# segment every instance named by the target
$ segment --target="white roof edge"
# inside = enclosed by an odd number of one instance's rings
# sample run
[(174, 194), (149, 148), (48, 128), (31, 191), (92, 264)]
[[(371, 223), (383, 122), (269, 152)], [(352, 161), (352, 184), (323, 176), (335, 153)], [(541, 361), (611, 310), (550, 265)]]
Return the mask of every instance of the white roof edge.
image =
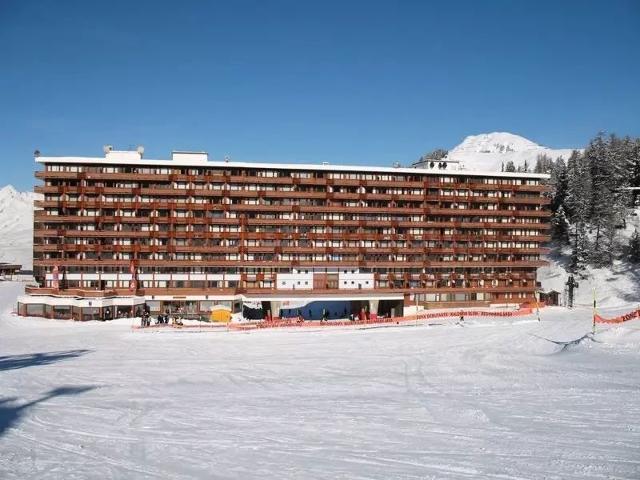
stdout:
[(432, 175), (481, 176), (520, 178), (532, 178), (547, 179), (551, 176), (547, 174), (522, 172), (500, 172), (465, 170), (435, 171), (418, 168), (351, 165), (339, 165), (335, 164), (321, 165), (313, 164), (244, 162), (232, 161), (228, 162), (222, 161), (184, 161), (146, 159), (136, 160), (127, 160), (107, 159), (103, 157), (45, 157), (41, 156), (35, 158), (36, 163), (60, 163), (77, 164), (116, 165), (161, 166), (181, 166), (229, 168), (256, 168), (302, 170), (331, 171), (375, 172), (386, 173), (407, 173), (427, 175)]

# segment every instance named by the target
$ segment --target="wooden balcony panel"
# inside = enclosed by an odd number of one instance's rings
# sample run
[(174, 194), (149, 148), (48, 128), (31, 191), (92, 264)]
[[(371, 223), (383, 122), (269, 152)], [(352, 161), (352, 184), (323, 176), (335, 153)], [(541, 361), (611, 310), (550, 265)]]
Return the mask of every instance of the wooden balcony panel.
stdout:
[[(241, 247), (235, 246), (231, 247), (225, 246), (175, 246), (175, 252), (180, 253), (202, 253), (225, 254), (234, 254), (239, 253), (239, 248)], [(161, 248), (158, 252), (162, 252)]]
[[(508, 262), (509, 261), (458, 262), (454, 261), (438, 262), (360, 261), (351, 260), (338, 262), (292, 261), (264, 261), (258, 260), (254, 261), (206, 260), (151, 260), (141, 259), (136, 262), (140, 267), (235, 267), (237, 266), (263, 268), (321, 267), (350, 267), (359, 266), (365, 268), (459, 268), (531, 268), (545, 266), (548, 262), (540, 260), (536, 261)], [(99, 260), (93, 259), (84, 260), (72, 259), (34, 259), (34, 266), (51, 267), (55, 265), (74, 266), (82, 266), (92, 268), (98, 268), (104, 266), (128, 268), (130, 260), (103, 259)], [(534, 279), (536, 274), (531, 274), (530, 279)], [(492, 279), (491, 275), (487, 275), (485, 279)]]
[(244, 211), (249, 212), (283, 212), (285, 213), (293, 211), (293, 205), (262, 205), (258, 204), (254, 205), (244, 204), (230, 204), (228, 210), (238, 212)]
[[(310, 295), (316, 296), (355, 295), (369, 295), (373, 293), (384, 294), (396, 293), (400, 294), (407, 293), (472, 293), (476, 292), (497, 293), (533, 292), (533, 287), (494, 287), (486, 286), (473, 288), (453, 287), (429, 288), (390, 288), (356, 289), (290, 290), (256, 288), (188, 288), (145, 288), (136, 290), (136, 295), (157, 296), (164, 295), (181, 296), (194, 295), (211, 296), (234, 295), (240, 293), (269, 297), (285, 295), (295, 297), (302, 297)], [(51, 295), (77, 297), (94, 298), (131, 295), (129, 288), (114, 288), (105, 290), (72, 288), (73, 289), (59, 289), (36, 287), (25, 287), (26, 293), (34, 295)]]
[(246, 249), (247, 253), (251, 254), (270, 253), (274, 253), (277, 249), (281, 248), (278, 246), (273, 245), (275, 246), (247, 246)]
[(263, 196), (274, 198), (332, 198), (341, 200), (389, 201), (395, 198), (397, 201), (432, 202), (492, 203), (498, 202), (508, 204), (550, 204), (550, 198), (541, 196), (537, 197), (502, 197), (446, 195), (422, 195), (406, 194), (396, 195), (381, 193), (357, 193), (325, 192), (298, 190), (293, 191), (271, 190), (252, 190), (248, 189), (232, 190), (228, 188), (218, 189), (196, 188), (190, 189), (174, 188), (168, 183), (166, 188), (153, 187), (132, 189), (132, 188), (89, 186), (85, 187), (75, 186), (36, 186), (36, 191), (40, 193), (54, 193), (61, 194), (65, 192), (72, 194), (95, 193), (117, 195), (131, 195), (136, 190), (136, 194), (155, 197), (174, 196), (222, 197), (226, 196), (254, 198), (262, 192)]
[(324, 178), (299, 178), (299, 184), (302, 185), (311, 185), (322, 186), (326, 185), (326, 178), (322, 177)]
[[(35, 222), (44, 224), (77, 223), (157, 223), (161, 224), (174, 223), (170, 219), (179, 218), (190, 218), (192, 223), (209, 224), (239, 224), (241, 219), (233, 218), (211, 218), (199, 217), (203, 220), (192, 217), (135, 217), (113, 216), (99, 216), (93, 217), (74, 215), (48, 215), (43, 211), (35, 211), (34, 216)], [(551, 227), (548, 222), (542, 223), (486, 222), (460, 222), (460, 225), (453, 225), (454, 228), (481, 229), (514, 229), (547, 230)], [(388, 227), (390, 222), (384, 221), (340, 220), (329, 221), (314, 219), (302, 219), (295, 220), (296, 225), (303, 226), (313, 226), (317, 225), (345, 227)], [(398, 223), (398, 228), (452, 228), (452, 221), (427, 221), (421, 222), (407, 221)], [(282, 226), (282, 219), (263, 219), (247, 218), (247, 225)]]
[(225, 183), (234, 184), (246, 184), (250, 185), (255, 184), (262, 184), (285, 185), (293, 185), (293, 178), (285, 176), (279, 177), (268, 177), (246, 176), (230, 176)]
[(233, 295), (241, 293), (240, 289), (234, 288), (215, 288), (209, 287), (207, 288), (145, 288), (144, 291), (146, 296), (172, 295), (176, 296), (197, 295), (214, 296)]
[[(26, 293), (34, 295), (57, 295), (87, 297), (91, 297), (96, 298), (100, 297), (123, 296), (129, 296), (133, 293), (127, 288), (116, 288), (103, 290), (93, 289), (81, 289), (77, 288), (69, 289), (58, 289), (28, 286), (24, 288)], [(142, 288), (135, 293), (139, 295), (144, 295), (145, 291)]]
[(52, 252), (59, 251), (60, 249), (60, 245), (52, 244), (34, 244), (33, 247), (33, 251), (36, 252)]
[(81, 200), (77, 201), (55, 200), (36, 200), (34, 205), (41, 208), (104, 209), (151, 210), (157, 209), (161, 210), (208, 211), (221, 211), (227, 208), (232, 211), (243, 212), (291, 212), (297, 210), (306, 213), (328, 213), (335, 212), (375, 214), (416, 215), (426, 214), (431, 215), (478, 216), (505, 216), (539, 218), (547, 218), (551, 216), (551, 212), (547, 210), (517, 210), (499, 209), (493, 210), (464, 208), (466, 209), (429, 207), (426, 209), (420, 206), (412, 207), (379, 207), (367, 206), (319, 205), (296, 205), (290, 204), (278, 205), (256, 204), (223, 204), (204, 202), (190, 202), (156, 201), (149, 202), (127, 201)]
[(66, 230), (60, 229), (47, 229), (37, 228), (39, 229), (34, 229), (34, 237), (37, 238), (49, 238), (63, 236), (65, 231)]
[(331, 178), (331, 185), (338, 186), (346, 186), (357, 187), (361, 186), (362, 181), (358, 179), (349, 179)]
[(516, 210), (498, 209), (494, 210), (482, 209), (470, 209), (448, 208), (429, 208), (431, 215), (447, 215), (470, 216), (503, 216), (526, 217), (550, 217), (551, 212), (544, 210)]
[(292, 191), (280, 191), (268, 190), (263, 193), (264, 198), (302, 198), (319, 199), (323, 199), (327, 198), (327, 192), (307, 191), (302, 190)]
[(71, 172), (61, 171), (63, 172), (42, 170), (43, 171), (36, 171), (34, 175), (35, 178), (44, 180), (49, 179), (79, 179), (79, 172)]
[[(357, 185), (363, 184), (361, 185), (368, 187), (389, 187), (398, 188), (401, 184), (402, 188), (425, 188), (425, 181), (409, 181), (387, 180), (351, 180), (355, 182), (359, 182)], [(339, 182), (343, 180), (334, 179), (335, 185), (347, 185)], [(430, 181), (428, 185), (433, 185)], [(436, 188), (435, 186), (429, 188)]]
[(123, 172), (114, 173), (98, 172), (85, 172), (85, 178), (88, 180), (122, 180), (138, 182), (144, 181), (161, 182), (170, 182), (170, 174), (145, 174), (134, 172), (127, 173)]

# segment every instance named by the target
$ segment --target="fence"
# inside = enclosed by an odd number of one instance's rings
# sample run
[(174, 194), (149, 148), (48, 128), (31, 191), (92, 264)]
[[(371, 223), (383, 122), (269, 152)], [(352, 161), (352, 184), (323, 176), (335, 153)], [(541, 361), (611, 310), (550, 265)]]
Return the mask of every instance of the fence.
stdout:
[(640, 317), (640, 307), (638, 309), (622, 315), (616, 317), (610, 318), (605, 318), (595, 313), (595, 323), (613, 324), (620, 323), (635, 319)]
[(500, 317), (505, 318), (523, 316), (532, 314), (534, 309), (530, 307), (522, 307), (517, 310), (499, 311), (495, 310), (451, 310), (436, 312), (429, 311), (402, 317), (381, 317), (365, 319), (330, 321), (321, 322), (316, 320), (312, 321), (307, 320), (274, 318), (273, 320), (255, 321), (239, 323), (226, 323), (174, 325), (170, 324), (143, 327), (136, 325), (131, 326), (135, 330), (158, 330), (174, 328), (188, 330), (220, 329), (225, 328), (232, 330), (247, 330), (281, 328), (326, 327), (400, 324), (441, 318), (480, 317)]
[(412, 315), (400, 317), (380, 317), (373, 319), (359, 320), (347, 320), (322, 322), (318, 321), (306, 321), (291, 319), (284, 320), (278, 319), (267, 321), (244, 323), (235, 323), (229, 324), (229, 329), (242, 330), (272, 328), (295, 327), (329, 327), (338, 326), (371, 325), (398, 324), (433, 319), (453, 317), (514, 317), (528, 315), (532, 314), (534, 309), (527, 307), (518, 310), (502, 311), (478, 310), (453, 310), (438, 312), (423, 312), (416, 315)]

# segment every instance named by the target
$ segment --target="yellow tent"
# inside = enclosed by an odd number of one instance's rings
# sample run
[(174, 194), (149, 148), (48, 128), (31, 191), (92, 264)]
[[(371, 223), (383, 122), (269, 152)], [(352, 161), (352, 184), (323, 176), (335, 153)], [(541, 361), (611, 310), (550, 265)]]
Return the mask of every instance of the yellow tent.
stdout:
[(210, 315), (210, 322), (222, 322), (226, 323), (230, 322), (231, 318), (231, 312), (229, 308), (222, 305), (216, 305), (212, 307)]

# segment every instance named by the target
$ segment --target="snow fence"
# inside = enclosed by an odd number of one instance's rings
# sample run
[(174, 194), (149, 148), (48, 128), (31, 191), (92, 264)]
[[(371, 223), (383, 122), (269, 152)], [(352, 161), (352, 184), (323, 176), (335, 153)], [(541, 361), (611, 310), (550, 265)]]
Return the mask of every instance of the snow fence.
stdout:
[(605, 318), (595, 313), (595, 319), (596, 323), (613, 324), (620, 323), (628, 321), (635, 319), (640, 318), (640, 307), (638, 309), (622, 315), (616, 317), (610, 318)]

